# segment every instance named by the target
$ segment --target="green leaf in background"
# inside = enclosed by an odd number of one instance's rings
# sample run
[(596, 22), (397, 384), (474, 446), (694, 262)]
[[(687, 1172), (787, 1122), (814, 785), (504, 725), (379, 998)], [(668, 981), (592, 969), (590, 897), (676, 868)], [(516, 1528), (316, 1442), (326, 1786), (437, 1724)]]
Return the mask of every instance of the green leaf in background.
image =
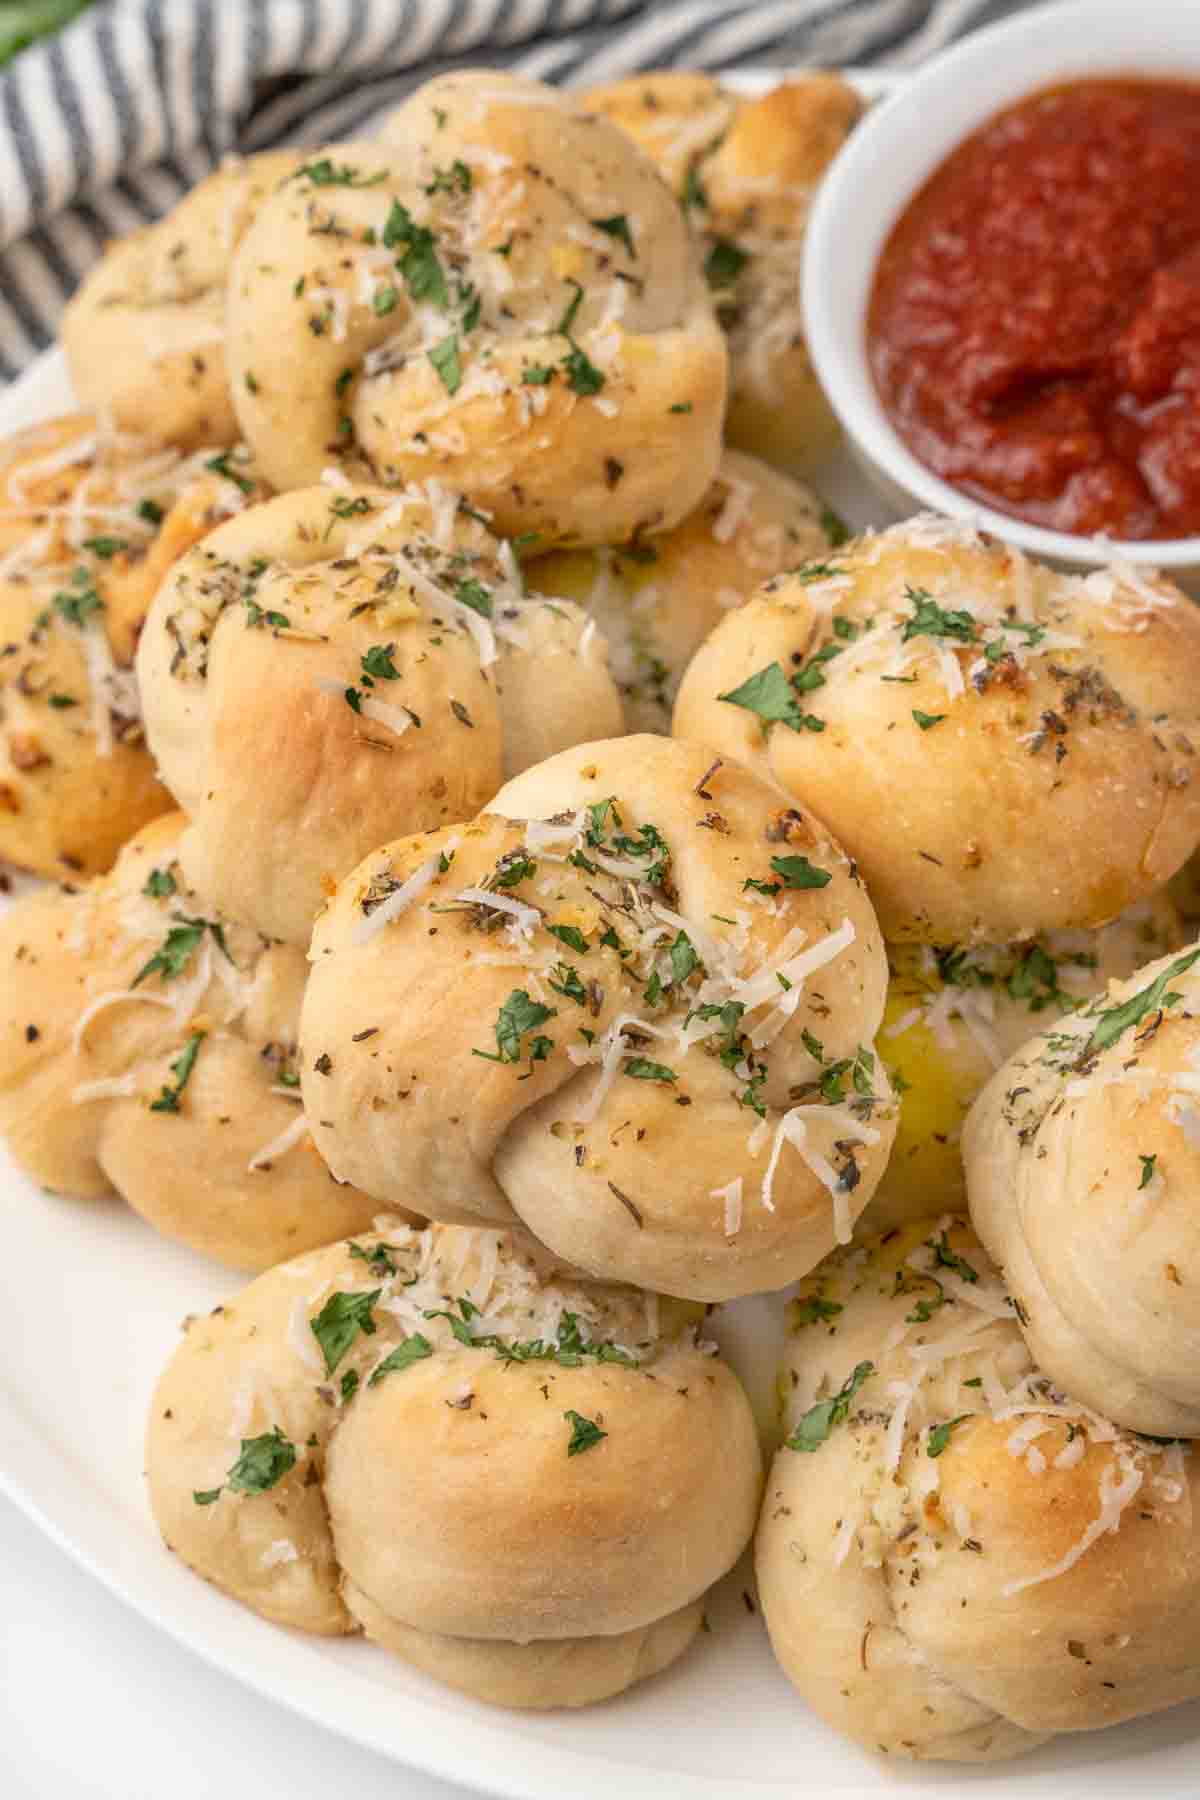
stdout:
[(26, 3), (0, 5), (0, 65), (6, 63), (38, 39), (61, 29), (89, 5), (92, 0), (26, 0)]

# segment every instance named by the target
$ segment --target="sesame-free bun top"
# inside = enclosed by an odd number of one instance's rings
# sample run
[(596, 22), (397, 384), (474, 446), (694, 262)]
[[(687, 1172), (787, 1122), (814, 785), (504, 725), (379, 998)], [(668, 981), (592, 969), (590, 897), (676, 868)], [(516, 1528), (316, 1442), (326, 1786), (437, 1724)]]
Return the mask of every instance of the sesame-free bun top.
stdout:
[(1200, 952), (1195, 947), (1157, 959), (1034, 1039), (997, 1071), (968, 1115), (963, 1140), (969, 1202), (977, 1231), (1005, 1272), (1034, 1355), (1055, 1381), (1133, 1429), (1164, 1436), (1200, 1436), (1200, 1237), (1195, 1199), (1200, 1176)]
[(1090, 1730), (1153, 1712), (1200, 1694), (1200, 1480), (1185, 1447), (1135, 1439), (1051, 1384), (1024, 1344), (1002, 1286), (966, 1221), (944, 1218), (916, 1222), (832, 1257), (802, 1285), (792, 1308), (788, 1424), (799, 1448), (781, 1447), (770, 1472), (757, 1540), (758, 1592), (775, 1653), (802, 1698), (827, 1722), (869, 1749), (900, 1757), (987, 1762), (1023, 1753), (1058, 1732)]
[(696, 746), (638, 735), (563, 752), (508, 784), (472, 824), (383, 846), (344, 880), (316, 923), (301, 1035), (303, 1079), (321, 1150), (336, 1173), (381, 1198), (457, 1222), (524, 1223), (558, 1255), (593, 1274), (709, 1301), (782, 1286), (812, 1265), (850, 1227), (878, 1182), (894, 1133), (894, 1103), (873, 1051), (887, 974), (871, 904), (843, 853), (817, 822), (748, 772)]
[(147, 1467), (153, 1513), (170, 1547), (201, 1574), (271, 1620), (334, 1634), (359, 1629), (440, 1678), (490, 1701), (522, 1706), (580, 1705), (618, 1691), (679, 1655), (699, 1627), (702, 1595), (736, 1560), (753, 1529), (762, 1478), (750, 1407), (734, 1375), (696, 1336), (693, 1309), (585, 1279), (518, 1235), (436, 1226), (420, 1233), (383, 1219), (375, 1230), (275, 1268), (188, 1331), (157, 1385), (148, 1424)]
[(725, 399), (726, 353), (683, 216), (655, 169), (614, 126), (585, 114), (571, 96), (519, 77), (487, 70), (444, 74), (417, 91), (385, 126), (381, 143), (326, 149), (261, 207), (235, 258), (229, 298), (229, 346), (234, 399), (244, 431), (280, 487), (306, 485), (343, 451), (387, 483), (436, 478), (467, 497), (503, 536), (536, 533), (542, 542), (610, 543), (674, 525), (699, 502), (717, 467)]
[(804, 229), (819, 181), (861, 114), (862, 100), (837, 73), (805, 72), (756, 98), (737, 95), (703, 73), (672, 71), (638, 75), (582, 94), (583, 103), (619, 125), (659, 167), (683, 205), (696, 236), (730, 351), (730, 400), (725, 433), (733, 445), (800, 473), (812, 471), (830, 449), (838, 430), (809, 359), (799, 301), (798, 278)]
[[(135, 646), (154, 592), (173, 559), (246, 502), (239, 486), (211, 468), (208, 451), (187, 457), (99, 427), (91, 415), (73, 414), (20, 432), (0, 446), (0, 766), (0, 857), (57, 880), (100, 872), (110, 867), (118, 849), (142, 824), (172, 807), (144, 744), (139, 693), (132, 668)], [(248, 468), (241, 476), (250, 492), (259, 491)]]
[(950, 944), (1017, 941), (1047, 930), (1099, 927), (1162, 884), (1187, 858), (1200, 836), (1200, 784), (1195, 767), (1200, 707), (1192, 672), (1200, 655), (1200, 611), (1171, 583), (1121, 566), (1083, 576), (1064, 575), (980, 536), (968, 525), (923, 515), (843, 547), (823, 563), (780, 578), (722, 622), (691, 662), (677, 701), (674, 730), (761, 769), (825, 820), (861, 867), (887, 939)]
[(997, 1068), (1039, 1032), (1055, 1029), (1057, 1021), (1105, 989), (1109, 981), (1130, 976), (1150, 958), (1181, 947), (1192, 937), (1166, 890), (1161, 890), (1097, 931), (1057, 931), (1023, 944), (962, 946), (892, 945), (887, 948), (891, 975), (879, 1050), (899, 1097), (899, 1123), (894, 1149), (883, 1178), (858, 1229), (872, 1232), (927, 1212), (931, 1192), (956, 1213), (967, 1209), (961, 1133), (968, 1110)]
[(536, 558), (526, 567), (529, 584), (548, 594), (561, 594), (584, 605), (606, 635), (610, 666), (619, 681), (629, 730), (669, 733), (673, 703), (682, 675), (697, 648), (728, 611), (743, 603), (767, 577), (826, 554), (840, 523), (808, 488), (758, 459), (730, 449), (723, 451), (718, 472), (698, 507), (670, 531), (622, 545), (586, 550), (563, 550)]
[(191, 818), (180, 852), (190, 877), (230, 915), (271, 936), (304, 945), (324, 892), (369, 850), (399, 832), (426, 830), (473, 814), (512, 772), (579, 737), (622, 728), (621, 700), (606, 665), (604, 641), (575, 606), (526, 600), (514, 559), (457, 501), (435, 485), (403, 494), (328, 484), (283, 495), (233, 520), (173, 566), (148, 617), (138, 656), (148, 739), (164, 780)]
[(84, 405), (105, 412), (119, 429), (185, 448), (231, 445), (240, 434), (230, 395), (225, 352), (225, 291), (233, 251), (262, 200), (303, 160), (300, 151), (272, 151), (229, 160), (194, 187), (165, 218), (114, 241), (80, 286), (62, 315), (61, 336), (74, 391)]
[(47, 890), (21, 899), (0, 921), (0, 1128), (17, 1163), (40, 1187), (88, 1200), (119, 1195), (163, 1234), (237, 1268), (257, 1269), (368, 1222), (374, 1209), (363, 1195), (333, 1181), (314, 1151), (300, 1104), (295, 1062), (297, 1017), (307, 968), (301, 950), (264, 941), (221, 915), (187, 884), (176, 854), (184, 818), (176, 813), (147, 825), (123, 850), (112, 872), (74, 892)]

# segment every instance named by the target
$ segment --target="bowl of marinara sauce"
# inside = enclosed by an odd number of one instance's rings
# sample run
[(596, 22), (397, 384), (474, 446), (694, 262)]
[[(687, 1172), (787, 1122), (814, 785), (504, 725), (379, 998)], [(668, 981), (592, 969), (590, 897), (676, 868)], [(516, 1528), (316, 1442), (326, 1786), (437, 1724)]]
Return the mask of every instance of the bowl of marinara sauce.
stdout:
[(1200, 583), (1200, 4), (1193, 0), (1077, 0), (1037, 10), (979, 34), (926, 66), (860, 126), (823, 185), (808, 228), (803, 281), (806, 327), (814, 364), (860, 462), (893, 503), (965, 516), (1023, 548), (1078, 567), (1119, 559), (1169, 568), (1179, 579)]

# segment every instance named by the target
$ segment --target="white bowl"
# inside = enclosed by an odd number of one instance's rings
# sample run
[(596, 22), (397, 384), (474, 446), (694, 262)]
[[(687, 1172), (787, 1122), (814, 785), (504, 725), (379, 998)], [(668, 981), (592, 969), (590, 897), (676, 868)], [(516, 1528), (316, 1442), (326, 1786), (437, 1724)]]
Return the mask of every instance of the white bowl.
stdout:
[(1121, 75), (1200, 80), (1200, 4), (1195, 0), (1071, 0), (1029, 11), (973, 35), (929, 63), (873, 108), (842, 150), (819, 190), (807, 229), (802, 284), (807, 340), (818, 377), (864, 471), (889, 502), (903, 511), (924, 509), (972, 520), (1006, 542), (1069, 567), (1091, 567), (1114, 559), (1161, 568), (1188, 586), (1200, 585), (1200, 537), (1147, 541), (1109, 540), (1047, 530), (986, 507), (941, 480), (909, 451), (885, 413), (868, 364), (864, 330), (875, 270), (887, 238), (910, 199), (955, 147), (998, 111), (1040, 88), (1079, 78)]

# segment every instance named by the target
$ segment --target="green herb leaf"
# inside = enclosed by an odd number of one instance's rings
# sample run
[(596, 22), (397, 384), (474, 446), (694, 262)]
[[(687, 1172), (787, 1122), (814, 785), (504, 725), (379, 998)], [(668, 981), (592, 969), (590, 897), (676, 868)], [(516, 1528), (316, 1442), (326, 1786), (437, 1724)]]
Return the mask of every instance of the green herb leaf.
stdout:
[(782, 879), (783, 887), (790, 889), (820, 889), (829, 884), (832, 878), (831, 873), (816, 867), (802, 854), (771, 858), (771, 867)]
[(162, 506), (150, 499), (143, 499), (137, 503), (136, 511), (139, 517), (153, 526), (158, 526), (166, 515)]
[(326, 157), (300, 167), (290, 179), (295, 180), (306, 179), (316, 186), (366, 187), (376, 185), (386, 179), (386, 171), (382, 170), (370, 176), (363, 176), (359, 170), (347, 164), (335, 165), (332, 160)]
[(493, 614), (493, 604), (491, 592), (477, 579), (470, 578), (457, 581), (455, 589), (455, 596), (459, 602), (483, 617), (490, 619)]
[(457, 332), (453, 332), (428, 351), (429, 360), (449, 394), (454, 395), (461, 385), (462, 375), (459, 357), (459, 338)]
[(754, 713), (767, 724), (779, 722), (796, 732), (805, 730), (824, 731), (824, 722), (803, 711), (785, 672), (779, 662), (773, 662), (752, 676), (737, 689), (716, 696), (720, 701), (741, 707)]
[(432, 181), (423, 190), (429, 196), (440, 192), (468, 194), (472, 191), (473, 179), (471, 169), (460, 159), (455, 159), (448, 168), (435, 168)]
[(906, 597), (913, 609), (912, 617), (905, 622), (900, 641), (905, 642), (922, 635), (973, 644), (976, 638), (976, 621), (970, 613), (964, 610), (947, 611), (935, 602), (926, 590), (906, 585)]
[(973, 1284), (979, 1281), (978, 1271), (970, 1264), (954, 1252), (949, 1246), (947, 1230), (943, 1230), (937, 1239), (926, 1240), (934, 1251), (936, 1264), (950, 1269), (962, 1279)]
[(623, 213), (606, 218), (591, 219), (591, 223), (594, 227), (621, 242), (627, 250), (631, 258), (636, 259), (636, 253), (627, 217)]
[(80, 628), (84, 627), (95, 614), (105, 609), (105, 604), (92, 583), (86, 569), (80, 568), (73, 573), (71, 589), (57, 592), (53, 595), (53, 606), (66, 621)]
[(128, 540), (117, 537), (100, 535), (83, 540), (83, 548), (88, 549), (103, 560), (109, 560), (119, 553), (129, 549)]
[(842, 1312), (844, 1308), (841, 1303), (829, 1302), (816, 1295), (797, 1302), (794, 1314), (795, 1325), (800, 1328), (829, 1320)]
[(366, 1262), (372, 1275), (382, 1278), (396, 1276), (397, 1266), (390, 1252), (397, 1247), (381, 1242), (369, 1248), (365, 1248), (354, 1241), (347, 1246), (351, 1257)]
[(556, 1014), (556, 1010), (533, 1001), (526, 990), (513, 990), (500, 1008), (494, 1028), (498, 1054), (475, 1050), (472, 1054), (503, 1063), (514, 1064), (521, 1060), (521, 1039)]
[(960, 1415), (929, 1429), (926, 1453), (929, 1458), (939, 1458), (948, 1446), (951, 1434), (956, 1426), (972, 1415)]
[(231, 452), (225, 451), (205, 461), (205, 468), (232, 482), (244, 494), (248, 495), (254, 492), (254, 482), (243, 475), (230, 461)]
[(588, 950), (588, 944), (582, 932), (574, 926), (567, 925), (547, 924), (546, 929), (549, 933), (578, 954), (586, 954)]
[(829, 1437), (834, 1427), (843, 1422), (848, 1415), (851, 1402), (861, 1386), (875, 1373), (875, 1365), (867, 1360), (859, 1363), (836, 1394), (823, 1401), (818, 1402), (805, 1413), (786, 1442), (786, 1447), (799, 1452), (815, 1452)]
[(524, 385), (543, 386), (549, 384), (554, 378), (556, 371), (552, 366), (544, 365), (528, 365), (522, 371), (521, 380)]
[(386, 645), (372, 645), (361, 659), (362, 674), (369, 682), (375, 680), (396, 680), (400, 678), (400, 673), (396, 668), (392, 660), (395, 644), (391, 643)]
[(626, 1059), (623, 1072), (631, 1078), (664, 1083), (675, 1083), (678, 1078), (677, 1073), (666, 1066), (640, 1057)]
[(1190, 970), (1200, 957), (1200, 947), (1177, 959), (1149, 985), (1118, 1006), (1102, 1010), (1085, 1048), (1085, 1055), (1102, 1050), (1116, 1043), (1130, 1026), (1138, 1024), (1150, 1013), (1177, 1003), (1183, 996), (1166, 992), (1170, 982)]
[(691, 941), (685, 932), (680, 930), (669, 948), (669, 955), (672, 968), (673, 981), (675, 985), (683, 984), (700, 965), (700, 960)]
[(563, 1415), (564, 1419), (570, 1423), (572, 1430), (567, 1449), (567, 1455), (572, 1457), (588, 1450), (597, 1444), (609, 1434), (602, 1429), (593, 1421), (588, 1419), (573, 1409), (568, 1409)]
[(278, 1426), (270, 1432), (248, 1440), (241, 1440), (241, 1453), (230, 1469), (227, 1478), (227, 1485), (233, 1490), (250, 1494), (262, 1493), (274, 1487), (296, 1464), (296, 1452), (293, 1443), (284, 1435)]
[(1138, 1185), (1139, 1191), (1149, 1186), (1155, 1175), (1157, 1158), (1156, 1154), (1147, 1155), (1139, 1153), (1139, 1160), (1141, 1164), (1141, 1178)]
[(192, 1073), (205, 1034), (202, 1030), (191, 1033), (179, 1057), (169, 1065), (176, 1079), (173, 1085), (163, 1085), (158, 1099), (150, 1103), (150, 1111), (169, 1113), (180, 1113), (180, 1100)]
[(567, 284), (574, 292), (555, 330), (562, 335), (570, 337), (572, 327), (582, 302), (584, 290), (581, 284), (576, 280), (568, 279)]
[(573, 345), (570, 351), (564, 358), (561, 365), (566, 377), (567, 383), (573, 392), (584, 397), (596, 394), (606, 385), (606, 378), (603, 372), (592, 363), (584, 351), (577, 345)]
[(733, 286), (749, 259), (748, 255), (732, 240), (719, 236), (713, 243), (704, 262), (704, 275), (709, 286), (715, 291)]
[(368, 1387), (374, 1387), (389, 1374), (406, 1370), (419, 1361), (430, 1357), (433, 1353), (432, 1346), (423, 1334), (415, 1333), (407, 1338), (374, 1369), (368, 1380)]
[(373, 311), (379, 316), (386, 316), (394, 310), (399, 302), (399, 291), (393, 286), (389, 285), (375, 290), (372, 301)]
[(150, 873), (142, 890), (143, 894), (155, 898), (165, 898), (174, 895), (177, 891), (176, 881), (170, 870), (154, 868)]
[(310, 1327), (323, 1352), (327, 1374), (332, 1374), (360, 1332), (371, 1336), (377, 1331), (371, 1311), (383, 1291), (378, 1288), (364, 1293), (353, 1293), (341, 1290), (334, 1292), (317, 1315), (310, 1322)]
[(946, 715), (942, 714), (934, 715), (926, 713), (914, 707), (912, 711), (912, 717), (922, 731), (927, 731), (944, 721)]

